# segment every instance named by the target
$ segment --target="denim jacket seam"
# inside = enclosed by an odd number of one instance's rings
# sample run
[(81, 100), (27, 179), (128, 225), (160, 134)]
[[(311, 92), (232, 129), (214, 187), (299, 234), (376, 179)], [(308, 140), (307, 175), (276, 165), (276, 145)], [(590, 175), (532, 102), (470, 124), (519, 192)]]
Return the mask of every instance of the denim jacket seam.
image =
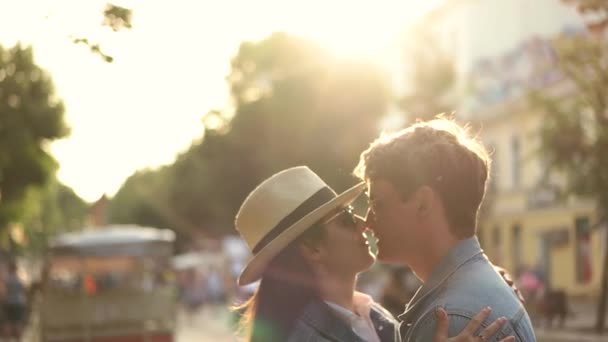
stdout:
[(520, 308), (518, 311), (510, 321), (511, 325), (513, 329), (513, 334), (516, 335), (517, 339), (520, 341), (524, 341), (519, 331), (519, 328), (521, 324), (522, 319), (525, 315), (525, 312), (523, 308)]
[[(462, 261), (461, 263), (455, 266), (455, 267), (442, 277), (440, 281), (419, 299), (420, 301), (423, 300), (437, 290), (445, 288), (449, 279), (460, 269), (469, 263), (473, 263), (483, 259), (483, 252), (479, 250), (479, 252), (467, 259)], [(415, 303), (418, 304), (419, 302)]]
[[(423, 330), (429, 326), (434, 320), (433, 312), (441, 306), (435, 304), (432, 311), (426, 313), (419, 327), (415, 327), (413, 333), (418, 329)], [(453, 309), (447, 313), (448, 317), (453, 316), (463, 318), (468, 320), (472, 320), (475, 315), (470, 312), (472, 311)], [(493, 338), (498, 341), (507, 337), (510, 336), (501, 329), (494, 334)], [(485, 329), (492, 323), (488, 324), (484, 321), (480, 325), (479, 329)], [(517, 337), (519, 341), (523, 341), (520, 336), (515, 330), (515, 327), (510, 328)]]

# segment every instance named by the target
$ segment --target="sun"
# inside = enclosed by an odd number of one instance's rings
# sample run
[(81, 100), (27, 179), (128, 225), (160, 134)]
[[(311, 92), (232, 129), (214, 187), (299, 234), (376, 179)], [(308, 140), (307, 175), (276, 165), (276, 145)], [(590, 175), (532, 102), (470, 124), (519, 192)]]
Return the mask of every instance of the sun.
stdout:
[(298, 8), (301, 13), (300, 19), (289, 24), (288, 31), (306, 36), (318, 41), (335, 53), (342, 56), (352, 56), (376, 59), (395, 52), (394, 49), (399, 43), (405, 28), (419, 17), (442, 2), (444, 0), (429, 0), (425, 1), (411, 0), (402, 0), (400, 1), (308, 1), (306, 8)]

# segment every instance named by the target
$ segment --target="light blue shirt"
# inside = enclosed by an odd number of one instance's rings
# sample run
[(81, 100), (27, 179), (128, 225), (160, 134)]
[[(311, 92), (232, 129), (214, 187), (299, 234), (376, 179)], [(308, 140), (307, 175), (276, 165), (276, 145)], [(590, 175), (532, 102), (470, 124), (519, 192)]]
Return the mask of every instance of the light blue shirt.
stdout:
[(455, 336), (463, 330), (470, 320), (486, 306), (490, 306), (493, 310), (490, 316), (483, 324), (484, 328), (497, 319), (504, 316), (509, 320), (496, 335), (486, 341), (497, 341), (508, 336), (514, 336), (517, 341), (528, 342), (535, 342), (536, 338), (528, 314), (515, 293), (493, 267), (483, 253), (476, 236), (462, 241), (443, 259), (438, 267), (434, 270), (426, 283), (421, 286), (408, 305), (404, 313), (398, 317), (402, 321), (400, 330), (405, 342), (422, 342), (432, 341), (435, 332), (436, 322), (435, 310), (439, 307), (443, 307), (447, 311), (449, 319), (449, 337)]

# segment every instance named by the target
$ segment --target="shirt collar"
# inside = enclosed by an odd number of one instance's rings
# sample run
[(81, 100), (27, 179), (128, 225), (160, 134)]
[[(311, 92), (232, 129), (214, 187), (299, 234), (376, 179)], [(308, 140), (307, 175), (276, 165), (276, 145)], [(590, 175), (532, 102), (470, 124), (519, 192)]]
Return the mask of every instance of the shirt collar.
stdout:
[(413, 312), (413, 308), (439, 286), (461, 266), (469, 260), (483, 252), (480, 246), (478, 239), (475, 236), (461, 241), (455, 247), (451, 249), (447, 256), (442, 259), (440, 263), (432, 272), (428, 280), (420, 287), (406, 307), (405, 312), (398, 317), (402, 320), (406, 320), (409, 313)]
[(354, 333), (366, 341), (373, 342), (379, 342), (380, 338), (377, 333), (376, 328), (370, 316), (371, 308), (373, 300), (369, 295), (358, 292), (353, 293), (353, 311), (347, 309), (335, 303), (328, 301), (324, 301), (344, 322), (350, 326)]
[(330, 301), (325, 301), (325, 303), (338, 313), (342, 317), (350, 322), (357, 319), (361, 317), (368, 319), (370, 318), (370, 313), (371, 307), (373, 300), (369, 295), (359, 292), (355, 292), (353, 296), (353, 311), (350, 310)]

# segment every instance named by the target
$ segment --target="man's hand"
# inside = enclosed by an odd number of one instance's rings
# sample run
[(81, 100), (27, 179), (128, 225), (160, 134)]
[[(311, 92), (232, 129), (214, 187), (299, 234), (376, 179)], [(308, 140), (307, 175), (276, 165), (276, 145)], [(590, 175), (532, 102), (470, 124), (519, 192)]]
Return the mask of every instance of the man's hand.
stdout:
[(513, 290), (518, 297), (521, 302), (525, 304), (525, 300), (524, 298), (520, 291), (515, 284), (511, 276), (506, 269), (503, 268), (492, 264), (495, 270), (505, 281)]

